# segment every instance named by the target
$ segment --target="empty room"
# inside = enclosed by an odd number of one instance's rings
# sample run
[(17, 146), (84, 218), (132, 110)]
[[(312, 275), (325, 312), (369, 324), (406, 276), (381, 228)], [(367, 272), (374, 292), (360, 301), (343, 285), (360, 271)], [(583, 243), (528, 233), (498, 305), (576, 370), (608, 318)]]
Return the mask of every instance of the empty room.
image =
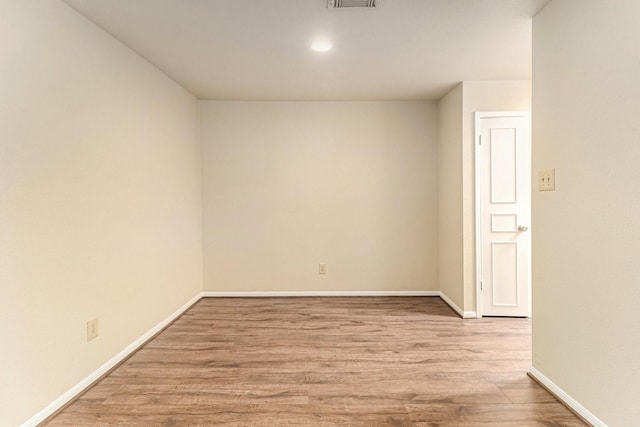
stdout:
[(640, 1), (629, 0), (0, 0), (0, 426), (210, 425), (215, 426), (640, 426), (640, 323), (633, 313), (640, 305), (640, 79)]

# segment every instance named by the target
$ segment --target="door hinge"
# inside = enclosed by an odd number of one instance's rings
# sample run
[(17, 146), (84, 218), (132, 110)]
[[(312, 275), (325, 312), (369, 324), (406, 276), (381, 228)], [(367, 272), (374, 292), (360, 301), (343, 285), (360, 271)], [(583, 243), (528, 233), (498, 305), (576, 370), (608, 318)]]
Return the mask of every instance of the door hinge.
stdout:
[(483, 286), (483, 281), (481, 281), (480, 284), (481, 291), (483, 291), (484, 287)]
[(480, 135), (479, 138), (479, 145), (482, 145), (482, 135)]

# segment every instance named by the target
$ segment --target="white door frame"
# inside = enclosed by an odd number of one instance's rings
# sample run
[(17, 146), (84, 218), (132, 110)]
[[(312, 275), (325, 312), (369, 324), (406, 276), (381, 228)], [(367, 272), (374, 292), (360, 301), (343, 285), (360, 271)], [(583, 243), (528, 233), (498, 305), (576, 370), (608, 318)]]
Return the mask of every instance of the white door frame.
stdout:
[[(476, 254), (475, 258), (476, 266), (476, 310), (477, 318), (483, 318), (481, 282), (482, 274), (482, 220), (481, 187), (480, 146), (480, 120), (484, 118), (519, 117), (524, 117), (528, 118), (530, 124), (530, 112), (524, 111), (513, 111), (509, 112), (475, 112), (474, 131), (475, 171), (475, 226)], [(531, 315), (531, 250), (529, 250), (529, 309), (528, 307), (529, 318)]]

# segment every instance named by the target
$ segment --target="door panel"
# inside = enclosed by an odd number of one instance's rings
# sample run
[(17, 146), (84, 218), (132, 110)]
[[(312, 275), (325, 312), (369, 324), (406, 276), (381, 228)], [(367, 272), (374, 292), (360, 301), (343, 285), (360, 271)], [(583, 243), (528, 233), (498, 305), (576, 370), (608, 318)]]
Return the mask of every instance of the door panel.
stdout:
[(491, 203), (517, 203), (516, 157), (517, 153), (516, 146), (516, 134), (515, 129), (490, 129), (489, 147), (490, 153), (490, 169)]
[(530, 235), (528, 231), (530, 224), (530, 149), (529, 120), (528, 116), (513, 116), (511, 117), (482, 117), (478, 119), (480, 136), (478, 149), (479, 161), (479, 174), (481, 243), (480, 266), (481, 293), (480, 300), (482, 314), (492, 316), (530, 316)]
[(503, 213), (499, 214), (493, 213), (491, 215), (491, 231), (494, 233), (500, 233), (502, 232), (513, 233), (517, 231), (517, 214), (513, 214)]
[(519, 304), (517, 280), (518, 282), (517, 247), (517, 242), (500, 242), (492, 241), (492, 255), (491, 276), (492, 306), (502, 306), (517, 307)]

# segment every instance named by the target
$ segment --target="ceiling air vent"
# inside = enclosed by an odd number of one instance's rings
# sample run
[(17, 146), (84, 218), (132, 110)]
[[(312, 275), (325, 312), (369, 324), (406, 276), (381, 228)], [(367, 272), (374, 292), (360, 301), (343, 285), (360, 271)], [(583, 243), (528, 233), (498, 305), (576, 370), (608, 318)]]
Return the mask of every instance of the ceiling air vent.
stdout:
[(328, 0), (328, 8), (332, 9), (333, 8), (352, 8), (350, 7), (359, 8), (375, 8), (379, 4), (379, 0)]

